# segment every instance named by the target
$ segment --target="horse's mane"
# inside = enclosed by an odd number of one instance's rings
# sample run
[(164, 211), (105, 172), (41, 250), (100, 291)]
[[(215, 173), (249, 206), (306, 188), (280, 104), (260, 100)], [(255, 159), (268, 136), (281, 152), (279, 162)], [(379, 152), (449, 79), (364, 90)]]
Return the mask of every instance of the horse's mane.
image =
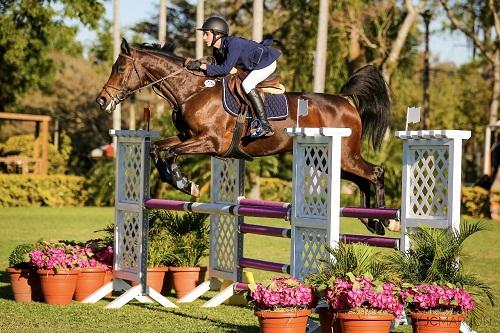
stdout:
[(167, 42), (162, 46), (157, 43), (142, 43), (136, 46), (137, 49), (141, 51), (146, 51), (160, 54), (161, 55), (167, 56), (183, 62), (185, 58), (174, 53), (175, 48), (175, 44), (172, 42)]

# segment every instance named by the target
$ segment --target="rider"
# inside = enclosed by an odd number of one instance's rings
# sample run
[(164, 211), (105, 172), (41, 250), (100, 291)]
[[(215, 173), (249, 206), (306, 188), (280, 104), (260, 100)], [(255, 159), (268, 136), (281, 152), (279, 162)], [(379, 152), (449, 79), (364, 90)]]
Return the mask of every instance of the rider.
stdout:
[(202, 64), (198, 59), (187, 64), (187, 68), (193, 70), (204, 70), (208, 76), (228, 75), (233, 67), (239, 67), (245, 71), (249, 72), (248, 76), (242, 81), (242, 87), (246, 94), (259, 121), (259, 125), (254, 133), (252, 133), (252, 137), (256, 138), (264, 136), (272, 136), (274, 132), (265, 114), (263, 102), (255, 87), (259, 83), (263, 81), (275, 71), (277, 66), (276, 61), (281, 54), (278, 50), (268, 47), (272, 42), (272, 40), (265, 40), (261, 43), (234, 36), (228, 36), (228, 24), (223, 18), (216, 16), (212, 16), (207, 19), (199, 30), (204, 32), (203, 39), (207, 46), (213, 47), (213, 56), (217, 64)]

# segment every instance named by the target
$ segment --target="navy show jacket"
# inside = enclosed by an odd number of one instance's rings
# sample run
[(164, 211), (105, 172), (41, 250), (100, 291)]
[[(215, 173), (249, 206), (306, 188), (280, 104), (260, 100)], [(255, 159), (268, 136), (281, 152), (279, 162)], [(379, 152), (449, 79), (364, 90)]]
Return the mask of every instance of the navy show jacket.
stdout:
[(224, 36), (221, 41), (221, 46), (219, 49), (215, 48), (213, 50), (213, 55), (216, 61), (216, 64), (208, 64), (206, 72), (208, 76), (216, 76), (227, 75), (233, 67), (237, 67), (247, 71), (257, 70), (266, 67), (279, 58), (282, 52), (264, 45), (268, 41), (264, 41), (262, 44), (254, 41), (234, 36)]

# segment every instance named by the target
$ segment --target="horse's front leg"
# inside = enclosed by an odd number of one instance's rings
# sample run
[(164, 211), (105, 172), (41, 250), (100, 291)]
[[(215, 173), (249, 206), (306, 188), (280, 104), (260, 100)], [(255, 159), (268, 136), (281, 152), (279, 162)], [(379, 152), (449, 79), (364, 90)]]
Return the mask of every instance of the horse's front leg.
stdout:
[(194, 137), (171, 147), (166, 150), (165, 161), (172, 181), (168, 183), (175, 188), (185, 193), (195, 197), (199, 197), (199, 186), (183, 176), (182, 172), (176, 162), (177, 157), (181, 155), (194, 154), (202, 154), (217, 153), (212, 142), (208, 137)]
[(150, 151), (150, 156), (159, 174), (160, 180), (174, 186), (174, 181), (168, 164), (162, 159), (161, 154), (162, 151), (168, 151), (170, 147), (181, 143), (181, 140), (177, 136), (173, 136), (163, 140), (158, 141), (152, 144)]

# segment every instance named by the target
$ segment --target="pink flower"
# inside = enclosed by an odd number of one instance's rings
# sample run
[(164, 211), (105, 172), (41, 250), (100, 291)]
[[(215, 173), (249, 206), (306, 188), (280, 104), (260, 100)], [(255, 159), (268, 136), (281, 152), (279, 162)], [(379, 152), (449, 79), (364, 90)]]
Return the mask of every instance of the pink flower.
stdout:
[(376, 310), (382, 310), (394, 314), (399, 317), (402, 313), (403, 309), (403, 304), (401, 296), (399, 292), (392, 283), (385, 282), (378, 287), (370, 277), (361, 276), (354, 278), (354, 282), (344, 279), (336, 279), (334, 288), (327, 291), (326, 298), (331, 308), (338, 310), (347, 310), (358, 307), (364, 307)]
[(270, 280), (270, 283), (266, 285), (260, 283), (254, 286), (250, 286), (248, 297), (254, 304), (257, 309), (268, 309), (285, 308), (289, 307), (294, 308), (310, 308), (314, 306), (316, 302), (314, 292), (312, 288), (298, 281), (294, 277), (288, 278), (277, 277)]
[(427, 285), (418, 285), (407, 289), (403, 292), (403, 296), (410, 309), (413, 311), (440, 310), (440, 311), (451, 310), (455, 312), (462, 312), (472, 310), (476, 304), (471, 297), (471, 295), (463, 289), (441, 285), (425, 284)]

